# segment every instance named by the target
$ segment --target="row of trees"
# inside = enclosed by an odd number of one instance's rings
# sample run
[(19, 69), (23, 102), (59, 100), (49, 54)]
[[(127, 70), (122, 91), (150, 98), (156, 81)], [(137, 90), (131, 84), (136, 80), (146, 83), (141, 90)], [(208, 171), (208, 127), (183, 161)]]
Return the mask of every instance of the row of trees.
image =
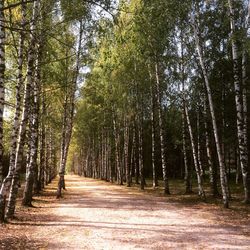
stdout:
[[(20, 185), (20, 177), (25, 176), (25, 185), (23, 194), (22, 205), (31, 206), (33, 194), (38, 193), (59, 173), (60, 177), (58, 185), (57, 198), (61, 197), (62, 188), (65, 188), (64, 177), (69, 146), (72, 132), (76, 94), (80, 75), (80, 69), (85, 56), (86, 38), (91, 28), (92, 3), (87, 1), (26, 0), (12, 1), (0, 0), (0, 7), (0, 188), (0, 220), (3, 221), (7, 218), (12, 218), (14, 214), (17, 196)], [(99, 6), (103, 1), (97, 1)]]
[(89, 49), (91, 66), (81, 93), (82, 98), (78, 102), (76, 122), (75, 139), (78, 151), (74, 153), (75, 171), (85, 176), (104, 179), (108, 181), (126, 182), (127, 186), (131, 186), (132, 176), (143, 190), (146, 176), (153, 177), (153, 187), (158, 186), (158, 179), (163, 179), (165, 194), (170, 194), (169, 177), (185, 177), (186, 194), (192, 192), (192, 180), (195, 175), (199, 194), (205, 200), (204, 179), (208, 176), (213, 196), (222, 194), (224, 207), (229, 207), (230, 191), (229, 177), (234, 174), (238, 184), (241, 175), (244, 191), (245, 202), (250, 203), (250, 168), (248, 157), (249, 147), (248, 143), (249, 129), (247, 125), (249, 98), (247, 99), (249, 67), (248, 55), (249, 49), (249, 24), (250, 2), (242, 0), (205, 1), (199, 0), (182, 2), (174, 0), (165, 1), (161, 0), (148, 1), (135, 0), (131, 1), (120, 1), (116, 15), (112, 19), (105, 17), (98, 21), (98, 27)]

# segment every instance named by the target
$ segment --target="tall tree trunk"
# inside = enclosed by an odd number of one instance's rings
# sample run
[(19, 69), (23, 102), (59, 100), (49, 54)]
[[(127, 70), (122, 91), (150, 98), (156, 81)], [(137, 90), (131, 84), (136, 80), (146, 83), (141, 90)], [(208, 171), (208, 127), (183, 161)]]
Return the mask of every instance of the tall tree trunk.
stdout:
[(203, 188), (201, 175), (199, 166), (198, 162), (197, 155), (196, 151), (194, 138), (192, 128), (190, 121), (188, 110), (186, 104), (184, 104), (186, 119), (189, 132), (192, 149), (193, 157), (194, 164), (197, 177), (197, 181), (198, 185), (199, 194), (204, 200), (205, 198), (205, 193)]
[[(16, 200), (18, 188), (19, 176), (22, 162), (22, 158), (26, 131), (27, 121), (28, 123), (28, 117), (31, 117), (33, 113), (29, 108), (33, 106), (33, 99), (35, 95), (33, 87), (35, 83), (34, 79), (36, 50), (35, 47), (36, 42), (35, 37), (35, 23), (37, 19), (39, 5), (39, 1), (35, 1), (33, 5), (33, 11), (31, 23), (30, 45), (28, 53), (28, 58), (27, 79), (25, 93), (23, 111), (19, 134), (19, 138), (18, 145), (16, 153), (15, 168), (15, 172), (12, 180), (9, 201), (7, 207), (6, 217), (10, 218), (14, 215)], [(30, 110), (32, 114), (30, 116)], [(34, 138), (34, 135), (30, 136)], [(34, 152), (29, 151), (32, 153)], [(30, 156), (29, 159), (30, 161)]]
[(179, 66), (180, 66), (181, 78), (181, 87), (179, 84), (179, 91), (181, 91), (182, 97), (182, 142), (184, 163), (185, 173), (185, 194), (189, 194), (193, 192), (192, 189), (192, 169), (190, 169), (190, 167), (188, 163), (187, 152), (187, 145), (186, 126), (186, 118), (185, 111), (186, 113), (185, 106), (186, 108), (185, 91), (185, 83), (186, 79), (185, 74), (185, 65), (184, 56), (183, 41), (183, 37), (182, 30), (180, 34), (181, 46), (181, 62)]
[[(65, 188), (64, 178), (65, 172), (65, 163), (66, 165), (65, 156), (66, 138), (66, 133), (67, 127), (66, 122), (67, 124), (67, 109), (68, 97), (66, 93), (63, 107), (64, 111), (63, 117), (62, 132), (61, 151), (60, 160), (59, 179), (57, 193), (57, 198), (61, 198), (62, 194), (62, 189)], [(47, 169), (47, 176), (49, 176), (49, 169)], [(47, 160), (48, 158), (48, 153), (47, 155)]]
[(239, 157), (239, 151), (238, 146), (235, 150), (235, 158), (236, 172), (236, 176), (235, 183), (238, 185), (240, 181), (241, 171), (241, 169)]
[[(242, 101), (243, 109), (243, 125), (244, 139), (248, 147), (248, 137), (247, 133), (248, 127), (248, 118), (247, 113), (248, 109), (247, 104), (247, 83), (248, 79), (247, 70), (247, 57), (248, 55), (246, 46), (246, 41), (244, 41), (242, 47), (243, 45), (242, 52), (242, 66), (241, 64), (242, 72), (242, 95), (243, 103)], [(246, 18), (245, 19), (244, 32), (245, 30), (245, 40), (247, 40), (248, 36), (249, 23), (250, 15), (250, 1), (248, 1)], [(248, 160), (248, 165), (249, 163), (249, 158)], [(249, 168), (248, 171), (249, 173)]]
[(185, 109), (185, 105), (183, 101), (182, 114), (182, 137), (183, 155), (184, 160), (185, 174), (185, 194), (189, 194), (192, 193), (191, 173), (191, 170), (188, 164), (187, 155), (187, 146), (186, 129), (186, 122)]
[(139, 150), (139, 163), (140, 181), (140, 189), (143, 190), (144, 190), (145, 186), (145, 179), (144, 170), (143, 153), (143, 116), (141, 112), (139, 115), (138, 113), (138, 119), (137, 124), (138, 128), (138, 132)]
[(0, 3), (0, 52), (0, 185), (2, 184), (3, 178), (3, 153), (4, 149), (3, 144), (3, 115), (4, 111), (5, 91), (5, 35), (5, 16), (3, 8), (4, 6), (5, 1), (1, 0)]
[(212, 120), (213, 130), (216, 146), (218, 158), (220, 169), (220, 179), (223, 198), (224, 207), (227, 208), (229, 207), (229, 194), (227, 177), (226, 175), (225, 164), (222, 152), (221, 147), (218, 131), (217, 123), (215, 115), (214, 107), (211, 90), (208, 76), (203, 57), (202, 50), (200, 44), (200, 39), (197, 26), (194, 19), (193, 29), (194, 27), (195, 42), (199, 57), (199, 60), (203, 75), (207, 92), (209, 107)]
[(119, 152), (119, 148), (120, 138), (118, 128), (118, 126), (114, 112), (113, 113), (113, 129), (115, 145), (115, 164), (117, 172), (117, 183), (121, 185), (123, 184), (122, 175), (122, 171), (121, 169), (122, 167), (120, 163)]
[(37, 179), (36, 173), (38, 173), (37, 159), (38, 153), (38, 144), (39, 136), (38, 138), (39, 120), (39, 96), (40, 72), (39, 74), (40, 68), (39, 70), (40, 65), (37, 65), (36, 71), (36, 75), (34, 80), (32, 89), (33, 95), (31, 107), (31, 112), (29, 122), (31, 134), (30, 143), (30, 157), (29, 161), (27, 165), (27, 173), (26, 177), (25, 186), (22, 203), (25, 206), (31, 206), (32, 199), (33, 193), (33, 186)]
[(201, 132), (200, 127), (200, 109), (198, 106), (197, 115), (197, 159), (200, 172), (200, 175), (203, 180), (204, 172), (204, 171), (201, 158), (201, 141), (200, 134)]
[[(5, 198), (10, 188), (10, 195), (7, 207), (6, 218), (9, 213), (14, 214), (15, 204), (17, 192), (19, 185), (19, 172), (21, 167), (22, 155), (23, 151), (22, 149), (24, 142), (26, 127), (27, 118), (28, 112), (24, 112), (28, 107), (28, 101), (30, 94), (30, 86), (27, 82), (25, 86), (25, 90), (22, 119), (20, 124), (21, 108), (21, 92), (24, 84), (22, 70), (23, 72), (23, 63), (24, 37), (25, 35), (23, 30), (21, 30), (20, 35), (18, 55), (18, 76), (16, 88), (16, 107), (13, 126), (11, 143), (10, 156), (10, 162), (9, 171), (7, 176), (4, 181), (2, 188), (0, 192)], [(21, 28), (23, 29), (25, 25), (26, 19), (26, 6), (23, 2), (22, 7), (22, 21)], [(0, 202), (1, 206), (3, 204)]]
[(139, 133), (137, 124), (136, 120), (138, 119), (135, 119), (134, 124), (135, 135), (134, 140), (134, 144), (133, 142), (134, 148), (134, 166), (135, 182), (137, 184), (139, 184), (139, 174), (140, 176), (139, 169), (139, 165), (140, 167), (139, 160)]
[(209, 179), (211, 191), (214, 197), (220, 196), (219, 195), (217, 184), (217, 171), (215, 163), (214, 165), (212, 159), (211, 144), (209, 132), (208, 119), (207, 108), (207, 104), (206, 99), (205, 97), (204, 104), (204, 113), (205, 131), (206, 149), (207, 160), (209, 172)]
[[(22, 161), (25, 142), (26, 130), (28, 119), (29, 112), (30, 98), (31, 89), (28, 79), (25, 85), (25, 90), (24, 103), (23, 107), (22, 116), (17, 144), (16, 155), (14, 173), (11, 184), (10, 194), (7, 211), (7, 216), (10, 217), (14, 214), (17, 195), (18, 191), (19, 183), (19, 178), (20, 172), (22, 165)], [(4, 192), (7, 192), (8, 189), (7, 184), (5, 188)]]
[(127, 121), (125, 117), (124, 122), (124, 162), (126, 173), (126, 181), (127, 187), (130, 187), (130, 172), (129, 155), (129, 136), (130, 138), (129, 130), (129, 126)]
[(129, 142), (128, 147), (128, 171), (129, 169), (128, 178), (129, 178), (128, 181), (129, 186), (131, 186), (132, 180), (132, 176), (133, 160), (133, 146), (134, 134), (134, 130), (132, 126), (130, 126), (129, 129), (129, 139), (128, 144)]
[(79, 39), (76, 58), (76, 64), (75, 73), (73, 77), (72, 86), (70, 87), (69, 96), (69, 105), (67, 102), (67, 92), (65, 101), (64, 110), (63, 124), (62, 135), (61, 157), (59, 172), (59, 178), (57, 192), (57, 198), (60, 198), (62, 195), (62, 189), (65, 189), (65, 181), (64, 177), (66, 169), (66, 165), (68, 153), (72, 132), (73, 126), (73, 122), (75, 106), (75, 94), (77, 87), (77, 81), (79, 73), (80, 66), (81, 52), (82, 43), (83, 29), (83, 24), (81, 19), (79, 29)]
[[(152, 168), (152, 173), (153, 181), (152, 185), (154, 189), (155, 188), (158, 186), (158, 177), (156, 171), (156, 164), (155, 160), (156, 156), (156, 136), (155, 132), (156, 128), (155, 123), (155, 105), (156, 107), (155, 100), (155, 95), (153, 85), (151, 88), (151, 125), (151, 138), (152, 142), (151, 147)], [(152, 77), (150, 73), (150, 77), (152, 81)]]
[(44, 91), (42, 94), (42, 105), (42, 113), (41, 122), (40, 141), (40, 160), (39, 179), (39, 191), (43, 189), (44, 188), (45, 180), (45, 173), (46, 161), (45, 157), (46, 145), (46, 134), (45, 119), (44, 119), (46, 114), (45, 95)]
[(30, 154), (29, 161), (27, 164), (26, 176), (25, 187), (23, 197), (22, 204), (27, 206), (31, 206), (33, 192), (33, 188), (35, 173), (37, 167), (38, 137), (39, 101), (39, 95), (40, 73), (40, 60), (38, 51), (36, 48), (36, 43), (37, 35), (36, 31), (38, 20), (39, 13), (40, 9), (40, 0), (34, 2), (33, 8), (32, 21), (30, 29), (31, 29), (31, 41), (30, 48), (32, 55), (32, 64), (28, 65), (28, 70), (27, 75), (30, 75), (27, 79), (30, 83), (33, 95), (31, 97), (30, 108), (29, 121), (30, 133), (31, 133), (29, 145), (30, 147)]
[(164, 193), (166, 194), (170, 194), (168, 178), (168, 174), (166, 158), (166, 152), (164, 138), (163, 119), (163, 113), (161, 100), (160, 85), (159, 72), (158, 65), (159, 64), (155, 63), (155, 88), (155, 96), (157, 107), (157, 112), (159, 125), (160, 139), (160, 145), (161, 151), (160, 149), (161, 157), (162, 169), (163, 173), (164, 189)]
[[(244, 119), (244, 115), (243, 100), (244, 98), (245, 109), (247, 109), (246, 95), (242, 96), (242, 87), (240, 81), (239, 53), (237, 42), (237, 30), (235, 20), (234, 0), (228, 0), (228, 2), (230, 13), (231, 36), (232, 50), (233, 66), (234, 78), (235, 100), (236, 107), (237, 123), (237, 131), (238, 141), (240, 160), (240, 166), (241, 164), (243, 182), (245, 198), (244, 201), (246, 203), (250, 203), (250, 167), (248, 163), (249, 160), (248, 157), (247, 134), (246, 136), (247, 128), (247, 118)], [(244, 67), (243, 70), (244, 73)], [(243, 56), (244, 58), (244, 53)]]

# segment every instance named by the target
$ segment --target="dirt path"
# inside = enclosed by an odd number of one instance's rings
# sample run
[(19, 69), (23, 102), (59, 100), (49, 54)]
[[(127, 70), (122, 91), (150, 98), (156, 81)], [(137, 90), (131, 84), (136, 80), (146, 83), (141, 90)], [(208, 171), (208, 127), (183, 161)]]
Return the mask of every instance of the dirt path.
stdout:
[(68, 187), (63, 199), (59, 200), (54, 199), (56, 184), (52, 183), (46, 190), (45, 194), (36, 198), (34, 204), (37, 208), (18, 208), (17, 220), (12, 220), (10, 224), (0, 227), (0, 249), (120, 249), (237, 249), (250, 249), (250, 221), (246, 216), (240, 221), (241, 217), (231, 210), (225, 210), (209, 205), (191, 205), (185, 206), (177, 202), (169, 202), (167, 197), (158, 197), (131, 189), (99, 181), (73, 176), (66, 176), (66, 183)]

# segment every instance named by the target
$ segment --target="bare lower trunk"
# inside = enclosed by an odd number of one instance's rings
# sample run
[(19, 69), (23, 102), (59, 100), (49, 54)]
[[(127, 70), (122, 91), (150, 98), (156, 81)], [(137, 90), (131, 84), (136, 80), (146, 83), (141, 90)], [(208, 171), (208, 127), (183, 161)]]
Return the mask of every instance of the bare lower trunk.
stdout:
[[(41, 123), (40, 140), (40, 161), (39, 178), (39, 184), (38, 188), (40, 192), (44, 187), (45, 185), (45, 165), (46, 161), (45, 157), (46, 145), (46, 130), (44, 117), (42, 117), (41, 119)], [(46, 114), (45, 99), (45, 93), (42, 93), (42, 114), (44, 115)]]
[(139, 114), (138, 117), (138, 131), (139, 149), (139, 163), (140, 181), (140, 186), (141, 190), (144, 190), (145, 186), (144, 166), (143, 157), (143, 130), (142, 126), (143, 122), (142, 114)]
[(201, 178), (203, 179), (204, 174), (203, 163), (202, 165), (201, 154), (201, 148), (200, 131), (200, 110), (198, 106), (197, 115), (197, 159), (199, 167)]
[[(31, 90), (29, 82), (27, 81), (25, 88), (24, 104), (23, 107), (22, 116), (19, 133), (16, 152), (15, 165), (14, 172), (11, 184), (10, 194), (9, 201), (7, 207), (7, 217), (11, 217), (14, 215), (16, 200), (18, 192), (19, 184), (19, 178), (20, 172), (22, 165), (22, 158), (24, 149), (26, 130), (27, 125), (28, 117), (30, 102), (30, 94)], [(7, 182), (5, 192), (7, 191)]]
[[(153, 188), (156, 188), (158, 185), (158, 180), (156, 170), (156, 164), (155, 160), (156, 154), (156, 142), (155, 125), (155, 95), (153, 85), (151, 88), (151, 138), (152, 142), (151, 146), (152, 154), (151, 152), (152, 164), (152, 169), (153, 185), (152, 183)], [(151, 75), (151, 79), (152, 81), (152, 77)]]
[(114, 130), (113, 128), (114, 133), (115, 149), (115, 162), (117, 173), (117, 183), (121, 185), (123, 184), (122, 175), (122, 167), (120, 163), (119, 152), (119, 148), (120, 138), (118, 130), (118, 125), (116, 119), (115, 114), (113, 114), (113, 124)]
[(209, 132), (208, 122), (207, 105), (206, 101), (204, 101), (204, 109), (205, 127), (205, 132), (206, 148), (207, 160), (209, 172), (209, 179), (211, 191), (214, 197), (217, 197), (219, 194), (217, 184), (217, 171), (215, 163), (214, 165), (212, 159), (211, 144)]
[(239, 156), (239, 151), (238, 146), (235, 150), (235, 160), (236, 170), (236, 174), (235, 183), (238, 185), (240, 181), (241, 174), (241, 170)]
[(138, 127), (136, 123), (136, 120), (134, 126), (135, 126), (134, 130), (135, 128), (135, 137), (133, 145), (134, 143), (134, 166), (135, 182), (137, 184), (139, 184), (139, 175), (140, 177), (139, 168), (139, 164), (140, 166), (139, 161), (139, 134)]
[(34, 100), (31, 106), (32, 108), (30, 118), (30, 128), (31, 132), (30, 145), (30, 159), (27, 166), (27, 172), (25, 186), (22, 204), (26, 206), (31, 206), (32, 199), (33, 193), (33, 186), (35, 182), (37, 169), (38, 144), (38, 134), (39, 112), (39, 103), (38, 99), (39, 94), (38, 90), (39, 78), (37, 78), (34, 82), (33, 90), (34, 88), (33, 96)]
[(192, 193), (191, 173), (191, 170), (188, 164), (187, 157), (187, 142), (186, 133), (185, 110), (184, 104), (183, 103), (182, 114), (182, 135), (183, 153), (184, 162), (185, 172), (185, 193), (188, 194)]
[(198, 163), (197, 155), (195, 147), (195, 143), (193, 134), (192, 127), (190, 121), (188, 110), (185, 104), (184, 103), (186, 119), (189, 132), (191, 144), (192, 147), (193, 159), (196, 173), (198, 186), (199, 194), (204, 200), (205, 198), (205, 193), (203, 188), (201, 175)]
[(126, 183), (129, 188), (130, 186), (130, 173), (129, 156), (129, 136), (130, 138), (129, 131), (129, 126), (125, 118), (124, 125), (124, 162), (126, 174)]
[(162, 169), (163, 173), (164, 189), (164, 193), (166, 194), (170, 194), (168, 178), (168, 174), (166, 158), (166, 151), (164, 139), (163, 119), (163, 113), (161, 100), (160, 85), (159, 72), (158, 65), (159, 64), (155, 63), (155, 95), (157, 106), (157, 112), (159, 125), (160, 141), (160, 145), (161, 151), (160, 149), (161, 157)]

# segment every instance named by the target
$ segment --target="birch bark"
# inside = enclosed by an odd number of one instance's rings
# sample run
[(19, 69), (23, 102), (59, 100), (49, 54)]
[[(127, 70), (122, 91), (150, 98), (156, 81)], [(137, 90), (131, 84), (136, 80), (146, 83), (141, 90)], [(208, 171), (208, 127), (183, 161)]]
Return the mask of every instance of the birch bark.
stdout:
[(198, 161), (195, 145), (195, 144), (192, 127), (190, 121), (189, 113), (187, 107), (185, 103), (184, 106), (185, 112), (187, 124), (189, 132), (192, 149), (193, 157), (194, 164), (197, 177), (198, 186), (199, 194), (204, 200), (205, 198), (205, 193), (203, 188), (201, 175), (199, 166)]
[(3, 147), (3, 116), (4, 111), (5, 91), (5, 64), (5, 36), (6, 38), (5, 29), (5, 17), (4, 10), (2, 9), (4, 6), (5, 1), (1, 0), (0, 3), (0, 10), (1, 8), (0, 15), (0, 185), (2, 184), (3, 178), (3, 152), (4, 148)]
[(28, 54), (27, 80), (25, 86), (25, 92), (23, 108), (22, 116), (19, 133), (16, 153), (15, 166), (15, 170), (14, 175), (12, 179), (9, 200), (7, 206), (6, 217), (9, 218), (13, 217), (15, 210), (16, 201), (18, 190), (18, 186), (20, 170), (22, 166), (22, 159), (25, 141), (26, 129), (30, 112), (31, 100), (33, 96), (31, 94), (33, 90), (32, 88), (34, 80), (35, 63), (36, 57), (35, 44), (36, 44), (34, 31), (35, 29), (35, 21), (38, 13), (39, 1), (34, 1), (33, 8), (33, 12), (31, 22), (30, 44)]
[(206, 149), (207, 160), (209, 172), (209, 179), (211, 191), (214, 197), (220, 196), (219, 195), (217, 184), (217, 171), (216, 167), (213, 163), (212, 159), (211, 144), (209, 132), (208, 120), (207, 107), (207, 103), (205, 99), (204, 102), (204, 113), (205, 127), (205, 131)]
[(198, 29), (194, 19), (193, 28), (195, 39), (195, 43), (199, 58), (199, 60), (203, 75), (207, 92), (209, 107), (210, 112), (212, 121), (213, 129), (214, 136), (216, 145), (217, 153), (220, 169), (220, 179), (223, 198), (224, 207), (227, 208), (229, 207), (229, 194), (228, 185), (225, 167), (224, 158), (222, 152), (220, 141), (219, 137), (217, 123), (214, 108), (214, 104), (213, 102), (211, 89), (208, 76), (207, 69), (206, 69), (202, 51), (200, 44), (200, 39)]
[(73, 77), (72, 85), (70, 89), (69, 98), (69, 104), (68, 106), (67, 99), (67, 93), (65, 99), (66, 97), (64, 108), (63, 126), (62, 131), (62, 139), (61, 154), (61, 158), (59, 170), (59, 178), (57, 192), (57, 198), (60, 198), (62, 195), (62, 189), (65, 189), (65, 181), (64, 177), (66, 169), (66, 165), (68, 153), (72, 132), (73, 126), (73, 122), (75, 107), (75, 94), (77, 86), (77, 82), (79, 73), (80, 66), (81, 52), (82, 43), (83, 29), (83, 25), (82, 21), (80, 21), (79, 26), (79, 39), (77, 49), (77, 51), (75, 73)]
[[(230, 13), (231, 39), (232, 48), (233, 68), (234, 82), (235, 98), (237, 121), (237, 131), (239, 151), (241, 169), (242, 171), (242, 175), (244, 190), (245, 197), (244, 202), (246, 203), (250, 203), (250, 177), (248, 153), (247, 138), (247, 118), (246, 114), (247, 110), (246, 90), (243, 91), (240, 80), (240, 72), (239, 61), (240, 57), (237, 42), (237, 30), (235, 18), (234, 0), (228, 0), (228, 4)], [(244, 86), (246, 82), (246, 72), (243, 65), (242, 78)], [(245, 66), (245, 53), (244, 51), (242, 59)]]
[(166, 152), (164, 139), (163, 120), (163, 114), (161, 100), (160, 86), (159, 71), (158, 65), (159, 64), (155, 63), (155, 69), (154, 67), (155, 73), (155, 95), (157, 106), (157, 111), (159, 126), (160, 137), (161, 159), (163, 175), (164, 187), (164, 193), (166, 194), (170, 194), (169, 186), (167, 169), (166, 156)]

